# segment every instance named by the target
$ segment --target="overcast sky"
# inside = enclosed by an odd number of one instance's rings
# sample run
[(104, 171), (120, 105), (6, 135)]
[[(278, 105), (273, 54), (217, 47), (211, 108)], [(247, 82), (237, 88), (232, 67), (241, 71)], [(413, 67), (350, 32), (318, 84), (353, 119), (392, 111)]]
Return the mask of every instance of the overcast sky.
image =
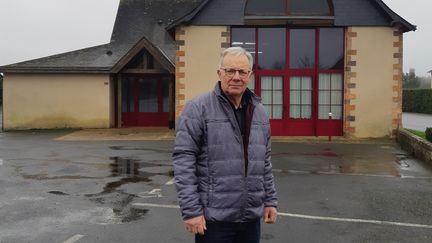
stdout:
[[(93, 46), (108, 43), (110, 38), (118, 6), (119, 0), (0, 0), (0, 65), (4, 65)], [(408, 72), (409, 68), (415, 68), (418, 76), (425, 76), (427, 71), (432, 70), (432, 20), (430, 15), (432, 7), (432, 1), (424, 0), (383, 0), (388, 6), (411, 23), (417, 26), (417, 31), (404, 34), (404, 72)]]

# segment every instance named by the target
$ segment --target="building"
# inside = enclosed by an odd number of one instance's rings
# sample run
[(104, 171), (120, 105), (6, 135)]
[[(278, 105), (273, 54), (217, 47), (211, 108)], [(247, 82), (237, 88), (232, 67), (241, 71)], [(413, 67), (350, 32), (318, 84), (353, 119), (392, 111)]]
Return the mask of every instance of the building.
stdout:
[(243, 0), (121, 0), (111, 40), (108, 44), (1, 67), (0, 72), (4, 72), (4, 129), (55, 128), (71, 127), (76, 128), (98, 128), (140, 126), (156, 126), (173, 127), (186, 102), (194, 96), (212, 89), (217, 78), (216, 73), (219, 52), (230, 46), (242, 46), (251, 52), (255, 58), (254, 79), (249, 88), (260, 96), (271, 118), (272, 134), (276, 136), (317, 136), (378, 137), (393, 135), (401, 123), (401, 112), (403, 33), (417, 29), (391, 10), (380, 0), (281, 0), (277, 1)]

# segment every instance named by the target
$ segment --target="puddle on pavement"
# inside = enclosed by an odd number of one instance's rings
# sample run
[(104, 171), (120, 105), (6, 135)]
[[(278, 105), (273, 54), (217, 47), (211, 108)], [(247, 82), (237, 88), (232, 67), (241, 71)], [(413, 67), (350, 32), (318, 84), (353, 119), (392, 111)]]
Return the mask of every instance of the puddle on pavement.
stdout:
[(162, 153), (172, 153), (172, 149), (168, 150), (169, 149), (164, 150), (164, 149), (153, 148), (139, 147), (121, 146), (110, 146), (109, 148), (113, 150), (133, 150), (148, 151)]
[[(119, 157), (111, 157), (112, 163), (109, 164), (110, 171), (111, 173), (111, 177), (122, 177), (120, 180), (107, 183), (103, 189), (103, 191), (97, 194), (106, 194), (111, 193), (117, 190), (121, 186), (129, 183), (148, 182), (152, 181), (151, 177), (158, 175), (164, 175), (169, 177), (173, 177), (173, 171), (171, 166), (148, 162), (135, 159)], [(86, 196), (97, 195), (95, 194), (90, 194)]]
[(48, 193), (56, 195), (59, 195), (64, 196), (69, 195), (69, 194), (59, 191), (49, 191)]
[(148, 211), (148, 209), (135, 208), (131, 206), (131, 203), (137, 196), (126, 193), (123, 191), (117, 191), (109, 196), (103, 195), (99, 195), (95, 197), (90, 198), (90, 200), (98, 204), (105, 205), (109, 205), (112, 209), (113, 214), (114, 218), (109, 220), (110, 221), (125, 223), (135, 221), (143, 218)]
[(132, 208), (130, 204), (134, 198), (139, 197), (136, 195), (127, 193), (119, 189), (122, 186), (129, 183), (148, 182), (152, 181), (152, 177), (158, 175), (164, 175), (169, 177), (173, 176), (172, 165), (161, 164), (162, 161), (145, 161), (124, 157), (111, 157), (110, 160), (112, 161), (109, 165), (111, 177), (121, 177), (119, 180), (107, 183), (101, 192), (94, 194), (86, 194), (85, 196), (90, 200), (96, 203), (104, 205), (111, 205), (116, 216), (121, 222), (129, 222), (137, 220), (143, 217), (148, 211), (147, 209)]
[(408, 162), (408, 158), (409, 160), (408, 156), (404, 155), (396, 155), (396, 157), (395, 161), (400, 167), (400, 169), (405, 170), (409, 170), (410, 164)]

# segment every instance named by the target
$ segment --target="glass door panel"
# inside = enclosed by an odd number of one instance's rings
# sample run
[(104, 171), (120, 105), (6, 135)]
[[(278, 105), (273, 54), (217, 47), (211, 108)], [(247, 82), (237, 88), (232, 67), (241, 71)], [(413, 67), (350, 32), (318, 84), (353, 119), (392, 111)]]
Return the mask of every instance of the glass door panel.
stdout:
[(283, 77), (277, 76), (261, 76), (261, 96), (264, 107), (269, 116), (270, 119), (283, 119)]
[(285, 69), (285, 60), (286, 38), (286, 28), (259, 28), (258, 30), (260, 38), (260, 41), (258, 45), (258, 69), (263, 70), (281, 70)]
[(170, 105), (169, 102), (169, 78), (162, 78), (162, 97), (163, 95), (162, 100), (163, 104), (162, 105), (163, 109), (161, 110), (164, 112), (169, 112)]
[(319, 86), (318, 95), (318, 119), (330, 119), (330, 113), (331, 115), (331, 119), (342, 119), (343, 97), (343, 91), (342, 74), (332, 73), (321, 73), (319, 75), (318, 88)]
[(121, 101), (122, 111), (122, 126), (168, 126), (170, 104), (169, 99), (170, 90), (169, 83), (171, 78), (167, 76), (147, 75), (134, 75), (131, 77), (122, 77), (121, 89), (122, 95)]
[(158, 112), (158, 83), (156, 79), (139, 79), (139, 112)]
[(290, 77), (290, 90), (289, 92), (290, 96), (290, 118), (295, 119), (311, 119), (312, 115), (312, 78), (308, 76), (299, 76), (295, 77)]
[(122, 112), (134, 112), (134, 88), (133, 90), (134, 84), (134, 80), (131, 78), (123, 78), (121, 83), (122, 91)]
[(290, 68), (297, 69), (310, 69), (315, 67), (315, 29), (291, 29), (290, 32), (290, 58), (289, 56), (290, 64)]

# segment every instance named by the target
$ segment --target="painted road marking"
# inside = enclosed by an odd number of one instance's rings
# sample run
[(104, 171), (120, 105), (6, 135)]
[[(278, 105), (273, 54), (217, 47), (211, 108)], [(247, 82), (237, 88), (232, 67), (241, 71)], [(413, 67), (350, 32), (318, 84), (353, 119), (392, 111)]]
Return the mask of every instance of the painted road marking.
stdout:
[(78, 234), (76, 235), (75, 235), (67, 240), (62, 243), (72, 243), (76, 242), (85, 236), (83, 235)]
[(273, 169), (271, 170), (275, 173), (282, 173), (295, 174), (304, 175), (308, 174), (329, 175), (337, 175), (356, 176), (377, 177), (393, 178), (410, 179), (432, 179), (432, 177), (428, 176), (406, 176), (402, 175), (398, 176), (390, 175), (376, 174), (372, 174), (352, 173), (346, 173), (332, 172), (316, 171), (310, 172), (312, 171), (294, 170)]
[(165, 183), (165, 185), (173, 185), (175, 180), (173, 177), (172, 179)]
[(4, 160), (0, 159), (0, 166), (3, 165), (3, 161)]
[(152, 189), (151, 191), (143, 192), (138, 193), (138, 197), (145, 198), (156, 198), (154, 197), (158, 198), (163, 197), (161, 191), (161, 189)]
[(407, 227), (425, 228), (432, 229), (432, 225), (428, 225), (416, 224), (409, 223), (393, 222), (389, 221), (369, 220), (360, 219), (344, 218), (328, 217), (314, 216), (298, 214), (284, 213), (278, 212), (279, 217), (280, 216), (294, 217), (298, 218), (311, 219), (323, 220), (332, 221), (346, 222), (361, 223), (378, 224), (383, 225), (391, 225)]
[(150, 207), (167, 208), (177, 209), (181, 208), (177, 205), (173, 205), (161, 204), (145, 203), (133, 203), (132, 206), (135, 207), (139, 208)]
[[(278, 215), (284, 217), (290, 217), (308, 219), (318, 220), (331, 221), (345, 222), (358, 223), (366, 223), (371, 224), (388, 225), (406, 227), (425, 228), (432, 229), (432, 225), (414, 224), (410, 223), (394, 222), (390, 221), (370, 220), (361, 219), (345, 218), (328, 217), (316, 216), (309, 215), (297, 214), (278, 212)], [(150, 207), (166, 208), (179, 209), (178, 205), (157, 204), (149, 203), (133, 203), (132, 206), (141, 208)]]

